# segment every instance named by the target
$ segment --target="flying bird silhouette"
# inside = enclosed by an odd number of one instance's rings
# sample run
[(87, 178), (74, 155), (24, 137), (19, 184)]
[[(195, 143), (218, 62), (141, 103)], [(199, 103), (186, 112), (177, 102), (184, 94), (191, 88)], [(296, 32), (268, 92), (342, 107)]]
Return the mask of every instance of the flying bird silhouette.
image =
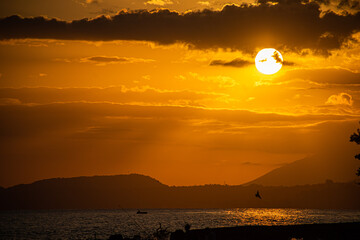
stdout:
[(262, 196), (261, 198), (260, 194), (258, 190), (257, 193), (256, 192), (255, 197), (260, 198), (258, 199), (262, 199)]

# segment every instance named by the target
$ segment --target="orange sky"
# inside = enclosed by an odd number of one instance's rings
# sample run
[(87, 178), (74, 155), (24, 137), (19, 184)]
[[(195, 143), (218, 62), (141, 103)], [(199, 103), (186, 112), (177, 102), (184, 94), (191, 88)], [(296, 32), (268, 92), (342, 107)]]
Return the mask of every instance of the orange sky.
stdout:
[[(9, 0), (0, 2), (0, 150), (0, 186), (9, 186), (45, 178), (130, 173), (137, 173), (149, 175), (168, 185), (188, 185), (214, 183), (241, 184), (252, 180), (276, 168), (308, 156), (317, 156), (323, 160), (329, 157), (346, 169), (338, 181), (352, 180), (355, 176), (351, 171), (356, 161), (352, 156), (358, 148), (348, 141), (350, 134), (357, 129), (360, 113), (360, 6), (357, 1), (304, 1), (300, 3), (296, 1), (193, 1), (153, 0), (149, 1), (107, 0), (71, 0), (53, 1), (37, 0)], [(274, 47), (282, 53), (285, 65), (275, 75), (265, 75), (258, 72), (253, 64), (256, 53), (264, 47)]]

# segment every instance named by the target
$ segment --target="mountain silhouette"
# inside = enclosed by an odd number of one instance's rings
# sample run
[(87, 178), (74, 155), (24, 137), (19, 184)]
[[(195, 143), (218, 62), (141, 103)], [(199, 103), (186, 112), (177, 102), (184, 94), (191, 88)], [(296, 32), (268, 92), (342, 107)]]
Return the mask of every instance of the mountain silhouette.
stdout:
[[(155, 179), (150, 177), (136, 174), (128, 175), (104, 176), (46, 179), (30, 184), (23, 184), (4, 189), (0, 193), (0, 210), (21, 209), (103, 209), (126, 208), (139, 209), (162, 208), (240, 208), (247, 207), (298, 208), (335, 208), (360, 209), (360, 185), (353, 182), (345, 183), (337, 183), (329, 182), (320, 184), (289, 187), (269, 187), (257, 185), (242, 186), (212, 185), (177, 187), (164, 185)], [(256, 191), (262, 192), (263, 201), (257, 201), (253, 196)]]
[(332, 156), (322, 155), (315, 155), (317, 156), (308, 157), (291, 163), (275, 169), (264, 175), (256, 179), (245, 184), (245, 185), (256, 184), (267, 186), (292, 186), (310, 184), (316, 184), (323, 183), (327, 180), (331, 180), (337, 182), (347, 182), (355, 180), (356, 178), (355, 172), (357, 161), (354, 161), (354, 157), (351, 155), (340, 159)]

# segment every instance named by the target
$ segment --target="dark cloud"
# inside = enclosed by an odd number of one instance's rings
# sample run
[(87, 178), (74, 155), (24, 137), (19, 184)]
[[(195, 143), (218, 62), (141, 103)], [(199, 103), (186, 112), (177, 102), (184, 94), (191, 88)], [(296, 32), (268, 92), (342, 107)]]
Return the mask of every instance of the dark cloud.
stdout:
[[(285, 61), (280, 57), (278, 52), (275, 51), (273, 55), (272, 56), (278, 64), (279, 63), (280, 63), (285, 66), (292, 66), (296, 64), (293, 62)], [(261, 59), (260, 61), (262, 61)]]
[(87, 58), (88, 61), (100, 62), (104, 63), (119, 62), (124, 62), (128, 61), (128, 59), (120, 57), (112, 57), (98, 56), (95, 56)]
[(238, 67), (244, 67), (248, 65), (252, 64), (254, 63), (243, 59), (237, 58), (230, 61), (218, 60), (214, 60), (210, 62), (210, 66), (221, 66)]
[(276, 50), (273, 55), (271, 56), (275, 59), (276, 63), (280, 63), (283, 64), (283, 59), (279, 57), (281, 56), (279, 54)]
[[(253, 62), (251, 61), (246, 60), (238, 58), (237, 58), (230, 61), (220, 60), (215, 60), (211, 61), (209, 65), (212, 66), (219, 66), (234, 67), (238, 67), (240, 68), (249, 65), (253, 64)], [(275, 53), (276, 55), (273, 56), (276, 61), (282, 63), (282, 65), (287, 66), (292, 66), (296, 64), (294, 62), (284, 61)], [(259, 61), (266, 61), (266, 59), (262, 60)]]
[(348, 8), (358, 10), (360, 9), (360, 1), (358, 0), (341, 0), (337, 7), (341, 9), (344, 8)]
[[(360, 10), (360, 1), (358, 0), (304, 0), (303, 2), (305, 3), (314, 2), (320, 5), (331, 6), (329, 5), (336, 6), (337, 9), (343, 10), (347, 11), (345, 12), (346, 14), (348, 10)], [(266, 3), (266, 0), (265, 1)]]
[(80, 62), (89, 62), (96, 63), (102, 65), (114, 63), (142, 63), (151, 62), (155, 61), (152, 59), (134, 58), (125, 57), (111, 56), (89, 56), (91, 57), (86, 57), (81, 59)]
[(204, 49), (209, 48), (224, 48), (237, 49), (245, 51), (252, 51), (260, 47), (274, 47), (281, 49), (285, 47), (294, 50), (308, 48), (323, 52), (340, 47), (343, 42), (360, 29), (360, 13), (353, 15), (338, 15), (333, 12), (326, 12), (320, 18), (321, 12), (318, 4), (314, 2), (303, 3), (299, 0), (290, 1), (282, 0), (276, 5), (270, 5), (262, 2), (258, 5), (227, 5), (221, 11), (209, 10), (187, 12), (182, 14), (165, 9), (150, 11), (145, 10), (129, 11), (122, 11), (115, 15), (110, 17), (101, 16), (93, 19), (76, 20), (69, 22), (41, 17), (25, 18), (14, 16), (0, 19), (0, 39), (37, 38), (80, 40), (142, 40), (155, 42), (159, 44), (169, 44), (180, 42), (189, 44), (196, 48)]
[[(80, 62), (85, 63), (95, 63), (95, 64), (103, 66), (108, 64), (123, 63), (143, 63), (154, 62), (154, 60), (152, 59), (135, 58), (129, 57), (108, 56), (91, 56), (89, 57), (85, 57), (80, 59)], [(64, 59), (64, 61), (68, 62), (72, 61), (68, 59)], [(73, 61), (77, 61), (78, 60), (71, 60)]]
[(282, 62), (283, 66), (292, 66), (297, 65), (293, 62), (288, 61), (284, 61)]

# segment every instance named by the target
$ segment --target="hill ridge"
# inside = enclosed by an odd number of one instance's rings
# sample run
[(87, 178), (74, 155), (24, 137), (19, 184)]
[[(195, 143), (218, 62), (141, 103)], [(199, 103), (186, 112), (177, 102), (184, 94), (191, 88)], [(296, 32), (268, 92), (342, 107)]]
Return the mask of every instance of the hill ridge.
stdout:
[[(170, 187), (153, 178), (138, 174), (120, 175), (101, 177), (97, 176), (81, 178), (64, 178), (59, 181), (40, 181), (30, 184), (19, 185), (0, 191), (0, 210), (23, 209), (103, 209), (126, 208), (142, 209), (151, 208), (240, 208), (257, 207), (286, 208), (335, 208), (360, 209), (360, 185), (353, 183), (334, 183), (330, 182), (319, 184), (289, 187), (273, 186), (269, 187), (252, 184), (248, 186), (238, 185), (210, 185), (178, 187), (174, 186)], [(258, 190), (264, 199), (260, 200), (253, 196)], [(77, 181), (85, 179), (91, 181)]]
[(276, 168), (269, 172), (255, 179), (244, 184), (246, 186), (253, 184), (257, 184), (267, 186), (291, 186), (323, 183), (328, 180), (336, 182), (348, 182), (356, 180), (355, 170), (357, 167), (357, 162), (353, 160), (353, 156), (350, 155), (336, 160), (333, 156), (319, 155), (315, 155), (300, 159), (280, 167)]

